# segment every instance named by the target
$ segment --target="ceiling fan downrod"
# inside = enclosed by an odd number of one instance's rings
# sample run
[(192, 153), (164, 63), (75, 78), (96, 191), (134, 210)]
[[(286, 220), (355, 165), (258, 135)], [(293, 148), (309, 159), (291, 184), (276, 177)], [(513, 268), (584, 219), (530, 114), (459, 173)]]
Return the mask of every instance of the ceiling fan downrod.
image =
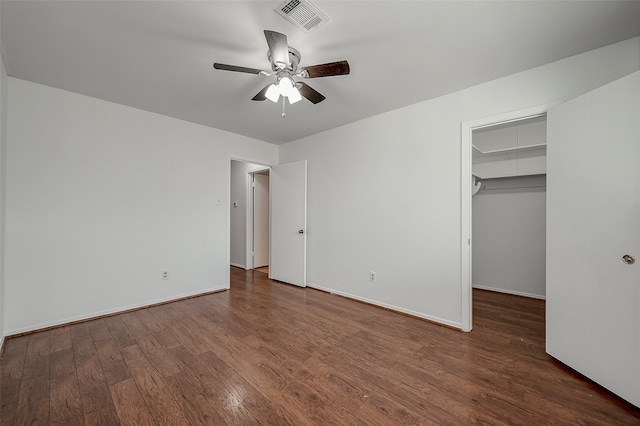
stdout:
[(282, 118), (285, 119), (286, 117), (285, 107), (286, 101), (285, 96), (282, 96)]

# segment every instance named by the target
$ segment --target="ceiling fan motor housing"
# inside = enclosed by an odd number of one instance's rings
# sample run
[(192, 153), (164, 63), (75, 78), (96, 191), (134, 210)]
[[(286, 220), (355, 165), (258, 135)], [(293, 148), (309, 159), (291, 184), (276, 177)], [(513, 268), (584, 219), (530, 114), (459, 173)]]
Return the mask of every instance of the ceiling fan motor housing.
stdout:
[(272, 54), (270, 50), (267, 52), (267, 56), (270, 63), (273, 71), (279, 71), (283, 69), (287, 70), (292, 74), (296, 74), (298, 65), (301, 59), (301, 55), (299, 51), (292, 47), (288, 47), (289, 59), (290, 66), (283, 68), (278, 66), (273, 60)]

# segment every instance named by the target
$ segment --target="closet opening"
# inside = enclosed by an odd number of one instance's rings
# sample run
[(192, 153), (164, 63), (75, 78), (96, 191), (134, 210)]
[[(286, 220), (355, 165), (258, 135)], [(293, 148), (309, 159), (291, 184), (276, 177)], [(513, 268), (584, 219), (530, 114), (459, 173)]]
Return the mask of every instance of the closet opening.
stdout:
[(546, 114), (473, 129), (471, 133), (472, 180), (471, 223), (472, 244), (471, 280), (472, 288), (545, 300), (546, 287)]

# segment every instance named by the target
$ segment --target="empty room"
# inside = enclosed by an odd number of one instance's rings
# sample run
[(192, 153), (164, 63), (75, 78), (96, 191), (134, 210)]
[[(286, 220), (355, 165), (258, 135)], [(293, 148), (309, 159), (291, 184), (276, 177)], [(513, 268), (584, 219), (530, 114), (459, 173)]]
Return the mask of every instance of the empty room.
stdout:
[(640, 139), (640, 1), (286, 1), (4, 1), (0, 3), (0, 423), (4, 425), (394, 425), (639, 425), (640, 421)]

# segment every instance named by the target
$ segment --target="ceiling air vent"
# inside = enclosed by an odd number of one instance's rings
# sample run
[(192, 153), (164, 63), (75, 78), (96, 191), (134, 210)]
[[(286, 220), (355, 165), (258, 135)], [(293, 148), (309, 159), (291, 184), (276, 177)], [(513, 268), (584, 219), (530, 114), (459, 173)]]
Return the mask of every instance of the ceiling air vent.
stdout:
[(323, 13), (316, 7), (306, 0), (290, 0), (286, 1), (280, 2), (274, 10), (290, 22), (305, 32), (308, 33), (318, 28), (323, 25), (329, 20), (328, 16)]

